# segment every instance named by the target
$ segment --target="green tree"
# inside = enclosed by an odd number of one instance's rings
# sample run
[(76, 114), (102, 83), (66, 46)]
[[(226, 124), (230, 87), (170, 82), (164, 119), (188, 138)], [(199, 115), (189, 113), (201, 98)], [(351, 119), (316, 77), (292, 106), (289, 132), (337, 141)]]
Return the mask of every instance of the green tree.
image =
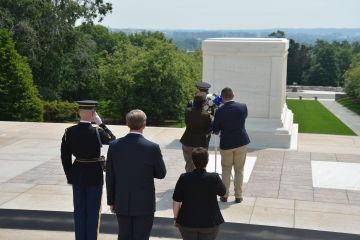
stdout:
[(350, 43), (346, 41), (344, 41), (340, 43), (335, 41), (331, 44), (335, 47), (335, 52), (336, 60), (339, 72), (338, 75), (338, 82), (339, 86), (344, 86), (344, 75), (346, 71), (349, 67), (351, 63), (353, 56), (353, 51), (352, 47)]
[(350, 67), (346, 72), (344, 76), (345, 76), (345, 90), (347, 93), (349, 95), (356, 98), (360, 99), (360, 54), (358, 54), (353, 60), (351, 65)]
[[(148, 119), (152, 122), (160, 122), (166, 119), (177, 119), (181, 117), (185, 108), (185, 105), (189, 98), (187, 91), (196, 79), (192, 79), (191, 72), (186, 58), (173, 44), (167, 43), (157, 39), (147, 39), (145, 43), (147, 50), (136, 66), (136, 71), (134, 76), (135, 82), (133, 90), (136, 101), (131, 101), (134, 103), (133, 108), (142, 108), (146, 112), (152, 112)], [(137, 96), (142, 96), (138, 98)]]
[(96, 64), (96, 57), (97, 47), (96, 42), (92, 39), (90, 35), (84, 34), (82, 32), (76, 31), (77, 34), (75, 42), (74, 50), (69, 52), (64, 55), (64, 65), (61, 74), (63, 79), (59, 85), (61, 99), (72, 101), (80, 99), (87, 99), (92, 97), (92, 91), (97, 90), (93, 88), (94, 82), (99, 80), (98, 68)]
[(291, 85), (296, 82), (297, 84), (301, 85), (305, 82), (303, 80), (303, 75), (305, 71), (307, 71), (310, 65), (310, 49), (306, 46), (302, 44), (300, 44), (296, 42), (292, 39), (290, 39), (289, 46), (288, 54), (287, 75), (287, 85)]
[(27, 63), (25, 58), (20, 56), (15, 49), (15, 45), (10, 33), (8, 31), (0, 29), (0, 116), (1, 120), (14, 120), (37, 121), (42, 121), (42, 104), (39, 98), (37, 90), (33, 83), (31, 70)]
[(129, 39), (132, 45), (139, 47), (142, 47), (151, 48), (151, 41), (148, 40), (150, 39), (155, 39), (159, 40), (163, 42), (171, 43), (171, 40), (166, 38), (163, 33), (159, 32), (156, 32), (144, 31), (142, 32), (129, 35)]
[(99, 72), (100, 78), (93, 87), (98, 90), (93, 92), (97, 94), (96, 98), (100, 99), (107, 100), (107, 112), (103, 113), (113, 118), (119, 119), (121, 121), (125, 121), (125, 115), (130, 109), (133, 104), (131, 102), (133, 98), (132, 95), (133, 94), (132, 90), (134, 83), (134, 78), (135, 66), (141, 57), (143, 53), (138, 49), (127, 42), (116, 48), (113, 54), (109, 54), (104, 58), (99, 59)]
[[(287, 68), (287, 85), (291, 85), (295, 83), (300, 84), (300, 85), (304, 83), (303, 78), (304, 72), (308, 70), (310, 66), (310, 50), (307, 46), (298, 43), (294, 40), (290, 38), (289, 43), (288, 55)], [(268, 37), (277, 38), (285, 38), (285, 32), (278, 30), (269, 34)]]
[(107, 53), (113, 53), (118, 43), (119, 39), (118, 35), (122, 36), (124, 34), (122, 33), (114, 33), (110, 32), (107, 28), (101, 25), (85, 25), (85, 24), (78, 27), (79, 31), (80, 31), (91, 36), (91, 38), (96, 44), (96, 52), (99, 54), (103, 54), (103, 50)]
[(118, 119), (124, 120), (125, 113), (134, 108), (140, 108), (146, 112), (150, 123), (160, 123), (164, 120), (168, 119), (175, 120), (182, 118), (187, 101), (192, 98), (194, 90), (194, 83), (200, 79), (201, 75), (201, 53), (186, 54), (177, 49), (175, 45), (173, 44), (160, 33), (147, 33), (132, 34), (126, 40), (122, 38), (121, 43), (116, 48), (113, 54), (108, 54), (105, 59), (101, 59), (99, 64), (100, 80), (97, 87), (103, 95), (99, 98), (109, 97), (108, 108), (111, 114)]
[(61, 98), (62, 83), (67, 79), (64, 69), (68, 68), (67, 64), (73, 63), (67, 59), (71, 52), (76, 51), (78, 37), (75, 28), (75, 24), (78, 20), (82, 20), (83, 24), (92, 24), (94, 20), (101, 20), (106, 14), (112, 10), (112, 5), (101, 0), (81, 0), (77, 1), (69, 0), (20, 0), (16, 1), (10, 0), (0, 0), (0, 26), (13, 32), (17, 51), (22, 55), (27, 57), (33, 73), (35, 83), (38, 87), (41, 95), (46, 99), (56, 99)]
[(273, 38), (285, 38), (285, 32), (284, 32), (280, 30), (275, 31), (277, 32), (273, 32), (269, 34), (268, 33), (268, 37)]
[(360, 42), (353, 42), (351, 47), (352, 47), (353, 54), (359, 54), (360, 52)]
[(304, 74), (306, 83), (309, 85), (320, 86), (340, 86), (339, 74), (339, 70), (336, 56), (335, 51), (335, 47), (327, 42), (320, 40), (318, 40), (312, 50), (313, 55), (312, 57), (311, 66), (308, 71)]
[(327, 86), (329, 85), (327, 81), (327, 76), (326, 72), (323, 67), (319, 64), (313, 64), (309, 69), (309, 70), (305, 72), (303, 76), (306, 81), (305, 84), (308, 85), (323, 86)]

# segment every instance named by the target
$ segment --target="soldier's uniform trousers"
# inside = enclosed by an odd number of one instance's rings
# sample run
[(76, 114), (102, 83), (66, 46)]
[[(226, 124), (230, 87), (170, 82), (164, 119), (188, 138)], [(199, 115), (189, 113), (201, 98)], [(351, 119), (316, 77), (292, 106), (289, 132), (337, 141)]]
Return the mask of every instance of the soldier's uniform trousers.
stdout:
[(98, 238), (100, 225), (101, 209), (102, 189), (102, 185), (88, 186), (73, 185), (73, 198), (74, 210), (75, 232), (75, 240), (97, 240)]

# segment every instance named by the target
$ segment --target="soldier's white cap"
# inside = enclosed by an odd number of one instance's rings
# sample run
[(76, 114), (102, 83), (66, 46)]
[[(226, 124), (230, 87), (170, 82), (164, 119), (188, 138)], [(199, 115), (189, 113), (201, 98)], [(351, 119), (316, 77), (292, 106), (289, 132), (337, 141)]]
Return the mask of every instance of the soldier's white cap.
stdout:
[(96, 110), (96, 109), (98, 102), (93, 100), (79, 100), (81, 101), (76, 101), (79, 105), (79, 109), (90, 110)]

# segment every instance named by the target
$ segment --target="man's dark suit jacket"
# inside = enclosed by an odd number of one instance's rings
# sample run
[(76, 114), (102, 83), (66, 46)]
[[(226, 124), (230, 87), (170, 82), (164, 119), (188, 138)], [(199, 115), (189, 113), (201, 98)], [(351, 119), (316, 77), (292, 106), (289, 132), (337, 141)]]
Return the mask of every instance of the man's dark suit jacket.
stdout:
[(108, 150), (107, 161), (106, 181), (107, 193), (107, 201), (108, 205), (115, 205), (116, 213), (122, 215), (131, 216), (149, 215), (155, 213), (155, 193), (154, 178), (163, 179), (166, 174), (166, 170), (159, 145), (152, 142), (144, 138), (141, 134), (130, 133), (123, 137), (111, 142)]
[(205, 169), (196, 169), (191, 172), (185, 173), (181, 175), (176, 185), (173, 196), (173, 200), (177, 202), (182, 202), (182, 204), (177, 219), (177, 223), (185, 227), (200, 228), (212, 228), (224, 222), (223, 218), (220, 211), (217, 199), (217, 195), (222, 196), (226, 193), (226, 189), (222, 181), (217, 173), (207, 173)]
[(185, 113), (185, 118), (186, 128), (184, 133), (180, 140), (180, 142), (184, 145), (192, 147), (203, 147), (208, 148), (208, 139), (206, 135), (210, 133), (210, 129), (211, 121), (210, 114), (201, 110), (194, 108), (188, 108)]
[(220, 132), (220, 149), (226, 150), (227, 149), (231, 149), (243, 146), (249, 144), (250, 140), (246, 131), (245, 126), (245, 121), (247, 117), (248, 113), (246, 104), (239, 103), (234, 101), (229, 101), (217, 110), (214, 117), (214, 121), (212, 127), (213, 132), (217, 133)]

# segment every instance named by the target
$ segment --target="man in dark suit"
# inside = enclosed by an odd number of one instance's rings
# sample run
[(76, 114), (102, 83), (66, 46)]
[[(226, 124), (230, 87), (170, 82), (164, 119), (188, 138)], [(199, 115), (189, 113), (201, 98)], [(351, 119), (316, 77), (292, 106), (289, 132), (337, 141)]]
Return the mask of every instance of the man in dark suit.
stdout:
[[(74, 215), (75, 229), (75, 240), (93, 240), (98, 239), (99, 230), (103, 179), (103, 171), (101, 166), (100, 151), (102, 144), (109, 144), (110, 141), (116, 138), (107, 127), (102, 122), (100, 118), (95, 112), (97, 101), (86, 100), (84, 101), (78, 101), (79, 107), (80, 123), (66, 129), (62, 139), (61, 148), (61, 158), (63, 167), (68, 183), (72, 184), (73, 190)], [(101, 128), (94, 128), (91, 123), (94, 119)], [(76, 158), (74, 162), (72, 160), (72, 154)]]
[(234, 179), (235, 195), (235, 202), (240, 203), (243, 199), (242, 195), (243, 173), (247, 150), (246, 145), (250, 143), (248, 135), (245, 129), (245, 123), (248, 113), (246, 104), (244, 104), (233, 101), (234, 95), (231, 88), (226, 87), (221, 91), (222, 102), (225, 104), (217, 110), (214, 117), (213, 128), (214, 133), (220, 133), (220, 149), (222, 169), (222, 178), (227, 190), (226, 195), (220, 198), (221, 201), (226, 202), (229, 195), (230, 179), (231, 171), (234, 166), (235, 175)]
[(148, 240), (149, 238), (153, 223), (155, 208), (155, 195), (154, 178), (163, 179), (166, 174), (166, 170), (159, 145), (152, 142), (144, 138), (142, 134), (146, 124), (146, 116), (144, 112), (140, 110), (132, 110), (126, 116), (126, 122), (130, 130), (129, 134), (112, 142), (109, 147), (107, 159), (108, 159), (106, 176), (107, 194), (107, 202), (110, 207), (111, 212), (116, 213), (119, 227), (118, 236), (118, 240)]

